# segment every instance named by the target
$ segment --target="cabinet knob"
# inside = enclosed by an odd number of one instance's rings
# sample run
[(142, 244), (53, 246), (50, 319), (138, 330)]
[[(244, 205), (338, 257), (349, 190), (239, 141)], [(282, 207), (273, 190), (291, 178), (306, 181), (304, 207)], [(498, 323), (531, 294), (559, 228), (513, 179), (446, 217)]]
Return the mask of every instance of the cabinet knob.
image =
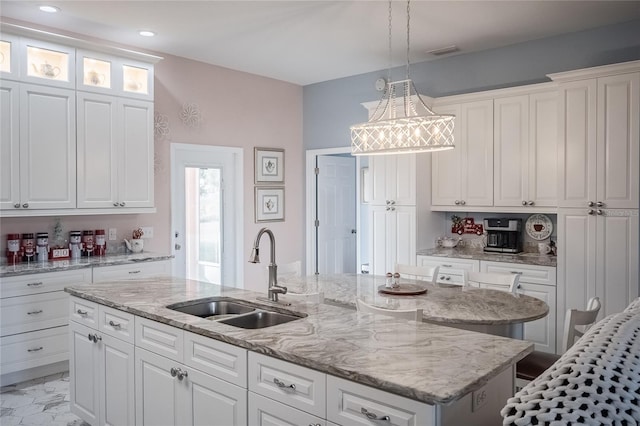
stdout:
[(113, 205), (114, 207), (118, 207), (119, 205), (119, 203), (118, 202), (114, 202)]
[(123, 207), (127, 204), (124, 202), (120, 202), (119, 205), (121, 207)]
[(178, 372), (177, 374), (178, 380), (182, 380), (183, 378), (188, 377), (188, 372), (186, 370), (184, 371), (179, 368), (178, 367)]
[(386, 209), (386, 211), (390, 211), (391, 208), (387, 206)]
[(14, 204), (14, 208), (20, 208), (20, 204), (19, 203), (15, 203), (17, 204)]
[(365, 408), (361, 406), (361, 414), (365, 415), (368, 419), (376, 421), (390, 421), (390, 417), (388, 416), (379, 416), (374, 413), (370, 412)]
[(593, 209), (589, 209), (587, 212), (588, 215), (594, 215), (595, 211)]
[(603, 210), (599, 209), (597, 209), (596, 212), (597, 215), (602, 215), (604, 214)]
[(393, 205), (397, 204), (396, 203), (395, 200), (391, 200), (390, 204)]
[(523, 206), (526, 206), (527, 205), (527, 201), (523, 200), (522, 203)]
[(455, 202), (453, 202), (457, 205), (460, 205), (461, 201), (460, 203), (460, 200), (455, 200)]
[(528, 201), (527, 205), (529, 206), (533, 206), (534, 205), (534, 201), (530, 200), (532, 201)]
[(386, 200), (386, 204), (389, 205), (390, 204), (390, 200)]
[(461, 200), (460, 203), (461, 205), (465, 205), (466, 203), (466, 201), (465, 200)]
[(590, 201), (587, 203), (588, 207), (592, 207), (594, 206), (594, 202), (592, 201)]
[(28, 208), (29, 206), (29, 204), (27, 203), (25, 203), (23, 204), (22, 205), (23, 208)]
[(596, 204), (597, 207), (603, 207), (606, 205), (603, 202), (599, 201)]

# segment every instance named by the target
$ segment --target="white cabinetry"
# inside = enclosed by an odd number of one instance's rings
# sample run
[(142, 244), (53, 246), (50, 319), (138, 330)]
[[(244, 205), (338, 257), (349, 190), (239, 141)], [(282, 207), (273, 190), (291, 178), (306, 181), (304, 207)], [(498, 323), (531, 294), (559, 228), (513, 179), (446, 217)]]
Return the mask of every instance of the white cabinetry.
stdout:
[[(84, 301), (79, 304), (92, 305), (92, 312), (98, 312), (101, 318), (114, 316), (125, 321), (100, 324), (100, 329), (91, 327), (94, 323), (93, 319), (85, 320), (85, 315), (73, 316), (69, 328), (71, 354), (70, 361), (70, 410), (84, 420), (94, 425), (108, 425), (125, 424), (130, 425), (135, 423), (134, 375), (134, 352), (132, 328), (134, 316)], [(72, 301), (72, 307), (78, 306)], [(123, 335), (126, 340), (122, 340)]]
[(557, 201), (557, 91), (548, 91), (494, 99), (494, 206), (523, 207), (556, 207)]
[(3, 385), (9, 384), (66, 370), (69, 346), (67, 341), (68, 305), (68, 295), (63, 291), (64, 287), (71, 284), (91, 282), (91, 270), (81, 270), (25, 275), (3, 278), (0, 305), (0, 369)]
[[(136, 362), (135, 366), (136, 406), (136, 425), (188, 425), (205, 424), (217, 426), (236, 425), (243, 425), (247, 423), (246, 358), (246, 351), (217, 341), (204, 339), (173, 327), (136, 317)], [(240, 386), (221, 379), (232, 377)], [(191, 367), (196, 364), (200, 369)]]
[(535, 350), (552, 353), (556, 353), (556, 324), (557, 320), (556, 313), (556, 268), (552, 267), (538, 266), (510, 263), (487, 261), (480, 261), (480, 268), (481, 272), (515, 273), (520, 274), (519, 283), (517, 293), (537, 298), (544, 301), (549, 307), (549, 313), (544, 318), (524, 323), (524, 339), (535, 344)]
[(75, 131), (75, 93), (71, 90), (3, 81), (2, 86), (2, 147), (2, 175), (3, 179), (0, 196), (2, 210), (51, 209), (68, 209), (76, 206), (76, 187), (75, 164), (76, 154)]
[(93, 267), (93, 282), (101, 282), (113, 280), (142, 278), (152, 276), (163, 276), (170, 275), (171, 267), (171, 260), (162, 260), (160, 261), (152, 261), (129, 264), (106, 266), (97, 266)]
[(452, 150), (432, 154), (432, 206), (468, 207), (493, 206), (493, 100), (482, 100), (456, 105), (435, 106), (436, 112), (456, 114), (455, 144), (456, 148)]
[(369, 157), (373, 194), (369, 210), (369, 225), (370, 251), (369, 255), (370, 271), (374, 274), (384, 274), (389, 271), (393, 271), (396, 263), (407, 264), (414, 264), (416, 245), (416, 168), (417, 158), (415, 154), (406, 155), (374, 156)]
[(87, 208), (153, 207), (153, 142), (151, 124), (153, 120), (153, 104), (148, 102), (132, 100), (97, 94), (77, 92), (78, 110), (78, 208)]

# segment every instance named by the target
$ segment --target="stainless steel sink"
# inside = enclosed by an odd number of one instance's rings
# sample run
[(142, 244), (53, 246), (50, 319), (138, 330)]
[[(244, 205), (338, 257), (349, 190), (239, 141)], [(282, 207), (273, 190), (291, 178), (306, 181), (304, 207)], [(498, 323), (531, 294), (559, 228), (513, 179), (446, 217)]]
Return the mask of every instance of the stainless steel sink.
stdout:
[(218, 321), (221, 323), (237, 327), (248, 329), (259, 329), (285, 323), (299, 319), (303, 317), (302, 315), (287, 314), (270, 311), (257, 310), (257, 311), (251, 313), (240, 315)]
[(240, 303), (232, 299), (227, 299), (218, 297), (178, 303), (167, 306), (166, 308), (203, 318), (214, 319), (224, 316), (244, 314), (255, 311), (254, 307), (248, 306)]

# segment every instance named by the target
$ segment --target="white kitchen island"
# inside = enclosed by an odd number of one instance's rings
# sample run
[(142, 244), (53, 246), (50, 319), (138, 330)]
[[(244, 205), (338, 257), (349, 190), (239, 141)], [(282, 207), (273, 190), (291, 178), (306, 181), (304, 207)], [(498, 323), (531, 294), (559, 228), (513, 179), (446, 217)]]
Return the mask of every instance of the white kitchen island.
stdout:
[[(352, 310), (329, 304), (294, 302), (285, 308), (256, 300), (261, 294), (177, 278), (160, 278), (73, 286), (66, 289), (71, 295), (71, 405), (74, 412), (94, 425), (121, 421), (138, 424), (195, 424), (207, 419), (207, 424), (344, 424), (392, 424), (421, 425), (496, 424), (500, 422), (500, 410), (513, 392), (514, 364), (532, 351), (532, 343), (431, 324), (398, 320), (390, 317), (359, 314)], [(277, 311), (293, 311), (304, 317), (287, 323), (255, 330), (239, 328), (168, 309), (167, 305), (205, 298), (232, 298), (254, 307)]]

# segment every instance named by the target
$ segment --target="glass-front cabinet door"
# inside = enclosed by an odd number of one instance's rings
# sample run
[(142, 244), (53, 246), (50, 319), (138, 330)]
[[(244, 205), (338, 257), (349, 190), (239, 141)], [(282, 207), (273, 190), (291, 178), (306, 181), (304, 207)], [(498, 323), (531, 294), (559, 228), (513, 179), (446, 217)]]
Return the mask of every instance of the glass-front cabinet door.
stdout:
[(124, 96), (145, 99), (153, 99), (153, 68), (148, 64), (132, 61), (124, 60), (122, 67), (122, 74), (123, 78), (121, 87)]
[(61, 46), (37, 40), (22, 39), (20, 55), (22, 56), (21, 65), (22, 81), (67, 88), (75, 88), (75, 49), (71, 47)]
[(3, 79), (14, 80), (18, 80), (20, 76), (18, 55), (19, 49), (18, 42), (18, 38), (7, 34), (0, 34), (0, 75)]
[(77, 90), (110, 94), (115, 94), (118, 85), (117, 82), (118, 78), (117, 74), (118, 64), (118, 60), (110, 56), (81, 50), (78, 50), (76, 63), (77, 71)]

